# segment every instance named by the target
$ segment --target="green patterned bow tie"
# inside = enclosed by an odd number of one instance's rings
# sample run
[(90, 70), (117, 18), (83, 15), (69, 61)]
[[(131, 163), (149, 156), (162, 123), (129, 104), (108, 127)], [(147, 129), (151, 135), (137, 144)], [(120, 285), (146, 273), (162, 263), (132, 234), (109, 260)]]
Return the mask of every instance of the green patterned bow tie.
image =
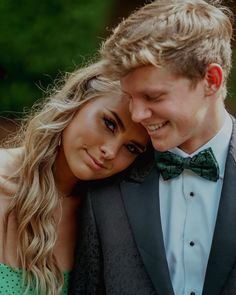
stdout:
[(219, 167), (215, 157), (211, 148), (207, 148), (191, 158), (191, 157), (184, 158), (168, 151), (166, 152), (156, 152), (155, 155), (156, 163), (164, 180), (167, 180), (176, 177), (182, 173), (185, 168), (191, 170), (200, 176), (206, 179), (216, 182), (219, 178)]

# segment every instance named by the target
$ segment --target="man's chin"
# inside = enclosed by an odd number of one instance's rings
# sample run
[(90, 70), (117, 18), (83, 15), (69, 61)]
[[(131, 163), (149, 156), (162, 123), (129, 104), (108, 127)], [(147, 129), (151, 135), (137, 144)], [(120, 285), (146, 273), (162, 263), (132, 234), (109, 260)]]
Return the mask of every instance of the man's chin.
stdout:
[(172, 148), (166, 145), (161, 145), (161, 144), (156, 141), (158, 140), (154, 140), (153, 142), (152, 140), (152, 144), (154, 148), (154, 149), (160, 152), (164, 152), (170, 150), (168, 149)]

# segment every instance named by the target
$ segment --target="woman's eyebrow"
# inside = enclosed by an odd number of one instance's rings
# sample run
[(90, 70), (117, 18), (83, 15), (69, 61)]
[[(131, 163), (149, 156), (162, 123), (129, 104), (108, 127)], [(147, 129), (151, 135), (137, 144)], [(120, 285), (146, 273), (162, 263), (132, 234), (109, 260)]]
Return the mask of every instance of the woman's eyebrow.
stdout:
[(140, 142), (132, 141), (133, 145), (134, 144), (144, 152), (147, 148), (147, 146), (145, 146), (139, 143)]
[(109, 111), (112, 113), (116, 120), (118, 125), (122, 132), (124, 132), (126, 129), (122, 121), (119, 116), (118, 116), (116, 112), (112, 111)]

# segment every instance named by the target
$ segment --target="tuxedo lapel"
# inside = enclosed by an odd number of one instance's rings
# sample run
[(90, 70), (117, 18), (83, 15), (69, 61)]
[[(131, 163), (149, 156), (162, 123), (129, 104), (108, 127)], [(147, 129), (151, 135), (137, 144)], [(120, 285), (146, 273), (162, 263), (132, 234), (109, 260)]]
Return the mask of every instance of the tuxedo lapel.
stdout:
[(236, 259), (236, 233), (235, 229), (236, 223), (236, 162), (236, 131), (234, 126), (229, 149), (226, 165), (221, 197), (212, 245), (210, 254), (208, 264), (203, 291), (202, 295), (217, 294), (219, 295), (232, 269)]
[(159, 176), (155, 168), (153, 168), (150, 174), (146, 176), (142, 182), (137, 182), (129, 180), (121, 183), (121, 189), (126, 211), (132, 230), (136, 244), (146, 269), (158, 294), (163, 295), (174, 295), (170, 279), (166, 257), (161, 226), (159, 202)]

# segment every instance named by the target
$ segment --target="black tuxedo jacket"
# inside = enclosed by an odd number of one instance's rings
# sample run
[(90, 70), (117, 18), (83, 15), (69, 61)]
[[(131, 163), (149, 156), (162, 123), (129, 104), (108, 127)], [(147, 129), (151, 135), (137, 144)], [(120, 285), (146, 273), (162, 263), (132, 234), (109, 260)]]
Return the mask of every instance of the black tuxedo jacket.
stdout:
[[(154, 163), (153, 154), (149, 153), (130, 170), (121, 177), (111, 179), (100, 184), (90, 191), (83, 205), (80, 217), (81, 230), (80, 230), (74, 270), (72, 274), (69, 295), (93, 295), (97, 294), (108, 295), (174, 295), (169, 273), (165, 252), (161, 224), (158, 191), (159, 193), (159, 173)], [(203, 295), (236, 295), (236, 120), (232, 118), (233, 122), (233, 133), (230, 142), (221, 197), (209, 259), (204, 284)]]

